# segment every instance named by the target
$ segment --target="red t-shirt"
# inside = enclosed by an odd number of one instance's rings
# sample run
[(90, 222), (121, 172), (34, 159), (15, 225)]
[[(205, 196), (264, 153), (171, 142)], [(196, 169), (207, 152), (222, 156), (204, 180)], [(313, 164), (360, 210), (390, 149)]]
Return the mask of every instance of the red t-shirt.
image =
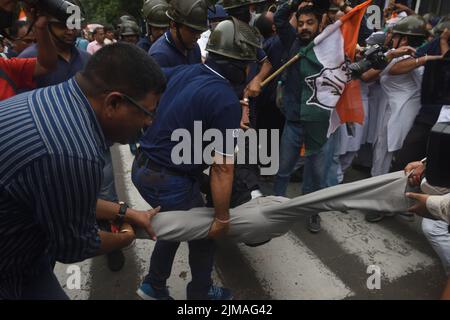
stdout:
[[(10, 78), (15, 84), (17, 89), (32, 89), (36, 87), (36, 85), (33, 78), (37, 61), (37, 58), (13, 58), (8, 60), (6, 59), (0, 58), (0, 67)], [(7, 81), (0, 77), (0, 101), (7, 99), (15, 95), (14, 91)]]

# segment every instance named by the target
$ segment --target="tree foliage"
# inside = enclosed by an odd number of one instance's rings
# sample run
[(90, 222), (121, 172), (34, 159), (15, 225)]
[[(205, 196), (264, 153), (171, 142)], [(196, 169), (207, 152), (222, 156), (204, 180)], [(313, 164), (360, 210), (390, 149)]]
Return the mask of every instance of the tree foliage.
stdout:
[[(120, 16), (127, 14), (134, 16), (140, 22), (141, 15), (141, 11), (143, 6), (144, 0), (81, 0), (84, 10), (86, 14), (86, 20), (90, 23), (99, 23), (103, 24), (105, 23), (114, 24)], [(211, 5), (217, 2), (217, 0), (206, 0), (209, 5)]]
[(128, 14), (133, 16), (139, 20), (141, 16), (141, 11), (143, 4), (144, 0), (81, 0), (84, 10), (86, 14), (86, 21), (89, 23), (105, 23), (114, 24), (121, 15)]

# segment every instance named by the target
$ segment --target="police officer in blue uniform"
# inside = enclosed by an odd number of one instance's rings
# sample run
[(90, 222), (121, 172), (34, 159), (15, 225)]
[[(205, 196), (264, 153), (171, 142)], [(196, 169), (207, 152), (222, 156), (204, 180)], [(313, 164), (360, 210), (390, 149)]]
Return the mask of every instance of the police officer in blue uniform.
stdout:
[[(248, 77), (247, 82), (243, 87), (238, 89), (240, 91), (244, 98), (251, 97), (256, 97), (260, 94), (262, 89), (261, 84), (270, 74), (272, 70), (272, 64), (269, 58), (262, 48), (259, 48), (257, 55), (257, 60), (251, 69), (252, 69), (251, 73)], [(229, 15), (245, 23), (250, 24), (255, 17), (255, 12), (251, 12), (251, 7), (258, 3), (266, 2), (261, 0), (223, 0), (223, 6)], [(256, 65), (259, 65), (259, 72), (254, 72)], [(253, 32), (258, 32), (255, 28)]]
[(192, 64), (201, 63), (201, 52), (197, 42), (203, 32), (208, 30), (208, 26), (207, 17), (208, 7), (204, 0), (172, 0), (166, 13), (170, 21), (170, 27), (168, 31), (153, 44), (149, 51), (149, 55), (153, 57), (161, 67), (172, 67), (184, 64)]
[[(133, 182), (145, 200), (153, 207), (161, 206), (161, 212), (172, 210), (187, 210), (204, 205), (199, 185), (199, 176), (210, 166), (210, 185), (216, 215), (207, 239), (189, 242), (189, 262), (193, 279), (187, 286), (187, 299), (198, 299), (225, 300), (233, 297), (228, 289), (214, 286), (211, 279), (213, 265), (214, 245), (213, 239), (225, 235), (229, 226), (229, 206), (233, 180), (235, 144), (240, 125), (241, 113), (241, 104), (232, 87), (245, 83), (248, 63), (256, 60), (256, 51), (260, 44), (259, 40), (247, 25), (235, 19), (220, 22), (212, 33), (206, 49), (209, 53), (205, 64), (184, 65), (164, 70), (168, 82), (166, 91), (161, 99), (155, 120), (142, 139), (140, 151), (133, 165)], [(138, 295), (144, 299), (171, 299), (165, 283), (170, 275), (175, 254), (179, 246), (177, 242), (157, 241), (151, 259), (150, 270), (138, 291)], [(208, 150), (209, 142), (203, 142), (202, 135), (211, 128), (225, 140), (222, 144)], [(212, 153), (212, 166), (202, 155)], [(180, 143), (186, 143), (187, 149), (179, 150)]]
[(142, 12), (146, 22), (147, 26), (147, 35), (141, 38), (137, 45), (147, 52), (148, 52), (152, 45), (154, 43), (168, 30), (169, 26), (169, 19), (166, 14), (169, 7), (167, 1), (163, 0), (146, 0), (143, 6)]

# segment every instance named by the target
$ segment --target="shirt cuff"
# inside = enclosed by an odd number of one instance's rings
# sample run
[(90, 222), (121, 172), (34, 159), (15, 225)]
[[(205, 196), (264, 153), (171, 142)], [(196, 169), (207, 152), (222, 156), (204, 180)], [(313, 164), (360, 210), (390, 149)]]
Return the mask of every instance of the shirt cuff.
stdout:
[(445, 215), (442, 209), (442, 205), (443, 201), (450, 195), (445, 195), (443, 196), (429, 196), (426, 203), (426, 206), (431, 215), (432, 215), (437, 218), (444, 221), (449, 222), (449, 216)]

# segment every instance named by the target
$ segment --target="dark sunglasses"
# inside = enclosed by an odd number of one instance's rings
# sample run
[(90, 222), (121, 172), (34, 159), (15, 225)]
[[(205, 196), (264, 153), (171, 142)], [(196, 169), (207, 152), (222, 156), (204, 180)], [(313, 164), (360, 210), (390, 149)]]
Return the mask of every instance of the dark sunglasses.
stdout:
[(125, 94), (121, 93), (121, 96), (126, 100), (132, 104), (139, 109), (148, 116), (154, 119), (156, 115), (156, 111), (152, 111), (154, 112), (148, 110), (139, 104), (137, 101)]

